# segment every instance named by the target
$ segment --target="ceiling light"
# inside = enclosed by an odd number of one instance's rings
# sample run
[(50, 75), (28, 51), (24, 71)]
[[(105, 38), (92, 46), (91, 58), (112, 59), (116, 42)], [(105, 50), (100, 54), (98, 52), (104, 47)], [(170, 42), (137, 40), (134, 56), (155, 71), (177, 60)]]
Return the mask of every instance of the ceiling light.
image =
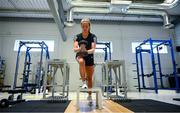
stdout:
[(170, 4), (175, 0), (165, 0), (164, 3), (166, 3)]

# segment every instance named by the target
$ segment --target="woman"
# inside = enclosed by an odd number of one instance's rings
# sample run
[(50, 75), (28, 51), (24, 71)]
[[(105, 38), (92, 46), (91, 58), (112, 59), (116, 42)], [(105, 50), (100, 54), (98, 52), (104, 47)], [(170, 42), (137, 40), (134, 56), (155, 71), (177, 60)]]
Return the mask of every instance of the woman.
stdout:
[[(79, 64), (79, 69), (81, 78), (83, 83), (82, 88), (92, 88), (92, 81), (94, 70), (94, 54), (93, 56), (96, 46), (96, 36), (90, 32), (90, 20), (87, 18), (85, 18), (81, 20), (81, 23), (82, 33), (81, 33), (77, 35), (76, 36), (74, 40), (74, 44), (73, 48), (76, 53), (76, 59)], [(89, 92), (88, 100), (91, 101), (92, 101), (91, 93), (89, 90), (88, 94)], [(80, 45), (80, 41), (81, 43), (82, 41), (87, 42)], [(78, 53), (82, 53), (85, 54), (86, 52), (86, 55), (81, 55)], [(87, 86), (86, 84), (87, 82)], [(82, 45), (84, 46), (81, 46)]]

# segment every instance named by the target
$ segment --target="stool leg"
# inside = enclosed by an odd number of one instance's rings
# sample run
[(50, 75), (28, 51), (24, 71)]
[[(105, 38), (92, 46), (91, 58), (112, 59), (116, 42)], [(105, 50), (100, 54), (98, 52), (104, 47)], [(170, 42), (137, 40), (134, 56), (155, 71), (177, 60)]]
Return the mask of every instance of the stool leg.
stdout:
[(98, 108), (101, 109), (102, 109), (102, 103), (103, 99), (102, 98), (102, 93), (100, 89), (98, 92)]
[(99, 92), (97, 90), (96, 95), (96, 108), (99, 108), (99, 98), (98, 95), (99, 97)]
[(77, 100), (76, 107), (78, 111), (79, 109), (79, 90), (77, 90)]

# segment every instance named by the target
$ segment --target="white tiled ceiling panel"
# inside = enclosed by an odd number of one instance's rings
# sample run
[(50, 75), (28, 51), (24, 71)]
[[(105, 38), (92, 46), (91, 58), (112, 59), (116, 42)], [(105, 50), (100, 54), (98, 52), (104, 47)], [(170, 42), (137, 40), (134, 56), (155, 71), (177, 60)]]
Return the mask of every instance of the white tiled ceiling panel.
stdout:
[(42, 10), (48, 10), (49, 8), (46, 0), (11, 0), (15, 5), (16, 6), (18, 7), (16, 8), (23, 9), (27, 9)]
[(24, 10), (22, 9), (31, 10), (49, 10), (49, 7), (46, 0), (0, 0), (0, 8), (3, 9), (20, 9)]
[(0, 0), (0, 8), (3, 9), (14, 9), (14, 6), (7, 0)]

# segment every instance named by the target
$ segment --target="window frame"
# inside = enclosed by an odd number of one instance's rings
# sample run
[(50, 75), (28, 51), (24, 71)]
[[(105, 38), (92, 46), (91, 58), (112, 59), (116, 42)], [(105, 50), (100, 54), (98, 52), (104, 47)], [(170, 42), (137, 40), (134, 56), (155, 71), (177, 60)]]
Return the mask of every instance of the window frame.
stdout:
[[(131, 49), (132, 53), (136, 53), (136, 50), (135, 50), (137, 46), (138, 46), (143, 42), (131, 42)], [(160, 49), (159, 52), (161, 54), (168, 54), (168, 50), (167, 46), (163, 45), (158, 46), (163, 48), (164, 49)], [(146, 49), (150, 49), (150, 44), (144, 44), (146, 45), (142, 45), (142, 49)], [(157, 50), (155, 49), (153, 49), (153, 51), (156, 55), (157, 54)], [(152, 46), (155, 46), (160, 43), (153, 43), (156, 44)], [(143, 48), (143, 47), (144, 47), (145, 48)]]
[[(42, 42), (43, 41), (47, 44), (48, 48), (49, 53), (50, 52), (54, 52), (55, 46), (55, 41), (53, 40), (20, 40), (18, 39), (14, 41), (14, 46), (13, 51), (17, 52), (19, 47), (19, 42), (22, 41), (27, 41), (25, 42), (29, 41), (33, 42), (31, 41), (38, 42)], [(31, 51), (32, 52), (39, 52), (42, 50), (38, 48), (32, 48)], [(26, 51), (26, 47), (24, 46), (21, 47), (21, 52), (25, 52)], [(33, 47), (37, 47), (35, 46), (40, 47), (37, 45), (31, 44), (33, 45)], [(29, 45), (31, 45), (30, 43)]]

